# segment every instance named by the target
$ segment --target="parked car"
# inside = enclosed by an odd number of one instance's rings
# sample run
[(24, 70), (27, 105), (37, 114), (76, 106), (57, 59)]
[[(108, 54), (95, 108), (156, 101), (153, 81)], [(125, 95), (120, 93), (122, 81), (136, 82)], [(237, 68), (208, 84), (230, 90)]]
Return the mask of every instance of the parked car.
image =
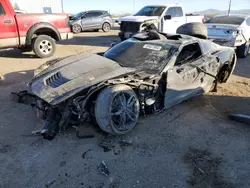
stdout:
[(231, 75), (235, 67), (237, 60), (234, 49), (218, 45), (208, 40), (205, 40), (185, 35), (166, 35), (152, 31), (135, 35), (132, 38), (115, 45), (104, 53), (92, 54), (91, 55), (81, 54), (71, 56), (64, 58), (52, 60), (38, 68), (35, 72), (35, 77), (29, 82), (29, 92), (22, 92), (17, 94), (19, 102), (25, 102), (29, 97), (33, 106), (37, 107), (38, 113), (45, 121), (44, 126), (39, 132), (46, 139), (53, 139), (58, 130), (63, 130), (71, 125), (78, 126), (83, 121), (91, 120), (97, 123), (102, 130), (108, 133), (118, 135), (126, 134), (136, 126), (140, 114), (152, 113), (157, 113), (162, 110), (168, 108), (192, 97), (208, 92), (217, 87), (217, 83), (225, 83)]
[(18, 48), (24, 51), (32, 51), (39, 57), (44, 58), (52, 56), (56, 50), (56, 41), (65, 40), (74, 37), (70, 29), (68, 15), (66, 14), (16, 14), (9, 0), (0, 0), (0, 49), (7, 48)]
[(179, 5), (168, 5), (164, 6), (156, 5), (149, 5), (144, 7), (138, 12), (135, 15), (131, 16), (124, 17), (119, 19), (120, 25), (120, 31), (119, 36), (121, 40), (124, 40), (129, 38), (135, 34), (136, 33), (143, 31), (145, 27), (149, 24), (150, 24), (154, 23), (156, 27), (160, 32), (167, 33), (172, 33), (172, 34), (176, 33), (176, 29), (180, 26), (186, 23), (193, 22), (203, 22), (204, 20), (204, 16), (194, 15), (187, 15), (186, 17), (185, 12), (183, 6)]
[(238, 57), (245, 58), (248, 54), (249, 50), (250, 34), (250, 16), (248, 15), (218, 15), (220, 16), (215, 16), (205, 22), (207, 26), (208, 30), (208, 37), (214, 41), (216, 43), (226, 46), (233, 47), (236, 49)]
[(71, 26), (73, 33), (79, 33), (86, 30), (90, 30), (99, 31), (99, 29), (101, 29), (105, 32), (108, 32), (113, 26), (113, 20), (111, 15), (106, 11), (100, 11), (92, 10), (94, 11), (89, 11), (81, 12), (77, 14), (70, 18), (71, 20), (70, 19)]

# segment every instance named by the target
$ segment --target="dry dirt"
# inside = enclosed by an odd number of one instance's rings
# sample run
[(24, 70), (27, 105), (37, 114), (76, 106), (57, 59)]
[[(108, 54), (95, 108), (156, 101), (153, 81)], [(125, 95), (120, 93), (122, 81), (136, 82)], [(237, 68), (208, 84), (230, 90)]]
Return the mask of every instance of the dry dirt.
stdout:
[[(136, 128), (130, 133), (123, 137), (106, 139), (109, 145), (105, 150), (98, 145), (106, 136), (93, 126), (85, 125), (81, 130), (82, 134), (92, 134), (96, 137), (89, 139), (77, 139), (74, 130), (69, 130), (57, 136), (55, 140), (50, 142), (34, 136), (30, 136), (31, 131), (41, 126), (41, 122), (37, 119), (31, 107), (11, 102), (9, 95), (11, 91), (17, 91), (26, 87), (26, 83), (32, 76), (34, 69), (47, 60), (38, 59), (30, 54), (22, 54), (17, 50), (5, 50), (0, 52), (0, 90), (0, 188), (7, 188), (37, 188), (43, 187), (56, 188), (73, 188), (77, 187), (88, 188), (126, 188), (137, 187), (141, 188), (164, 187), (184, 188), (188, 187), (203, 188), (244, 188), (248, 188), (250, 184), (250, 126), (228, 120), (227, 115), (231, 113), (245, 113), (249, 114), (250, 106), (250, 56), (245, 59), (239, 59), (234, 75), (228, 83), (220, 86), (218, 92), (195, 98), (188, 101), (160, 114), (141, 118)], [(116, 30), (107, 34), (102, 32), (96, 33), (87, 32), (78, 35), (72, 40), (62, 42), (58, 47), (55, 57), (65, 56), (83, 51), (96, 52), (104, 51), (112, 41), (119, 41)], [(107, 166), (110, 174), (106, 176), (96, 169), (103, 160)]]

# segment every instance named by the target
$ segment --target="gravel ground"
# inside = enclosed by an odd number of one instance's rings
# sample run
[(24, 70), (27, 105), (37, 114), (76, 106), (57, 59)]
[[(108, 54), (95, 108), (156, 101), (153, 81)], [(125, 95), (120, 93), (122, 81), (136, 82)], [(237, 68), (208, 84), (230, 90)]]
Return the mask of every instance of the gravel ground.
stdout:
[[(235, 72), (228, 84), (220, 85), (218, 93), (212, 93), (192, 99), (158, 115), (152, 115), (141, 118), (136, 128), (130, 133), (122, 137), (108, 137), (96, 128), (90, 125), (83, 126), (81, 130), (82, 134), (91, 134), (96, 137), (89, 139), (77, 139), (74, 130), (69, 130), (59, 135), (52, 142), (44, 140), (39, 137), (30, 136), (31, 131), (41, 126), (41, 122), (36, 117), (32, 109), (28, 106), (13, 103), (9, 98), (9, 92), (26, 88), (26, 83), (32, 76), (34, 69), (47, 60), (38, 59), (30, 54), (22, 54), (17, 50), (5, 50), (0, 52), (0, 85), (1, 89), (0, 96), (0, 187), (19, 188), (23, 187), (28, 188), (49, 188), (73, 188), (77, 187), (88, 188), (127, 188), (136, 187), (140, 188), (165, 187), (184, 188), (188, 187), (205, 188), (240, 188), (249, 187), (250, 183), (250, 145), (250, 126), (228, 120), (227, 115), (234, 112), (249, 113), (250, 105), (250, 57), (243, 59), (239, 59)], [(57, 52), (53, 58), (64, 56), (84, 51), (89, 53), (104, 51), (112, 41), (118, 41), (116, 30), (109, 33), (98, 33), (88, 32), (77, 35), (73, 40), (65, 41), (58, 45)], [(109, 170), (109, 176), (105, 176), (96, 168), (104, 161)], [(99, 146), (103, 139), (109, 142), (109, 149), (104, 149)]]

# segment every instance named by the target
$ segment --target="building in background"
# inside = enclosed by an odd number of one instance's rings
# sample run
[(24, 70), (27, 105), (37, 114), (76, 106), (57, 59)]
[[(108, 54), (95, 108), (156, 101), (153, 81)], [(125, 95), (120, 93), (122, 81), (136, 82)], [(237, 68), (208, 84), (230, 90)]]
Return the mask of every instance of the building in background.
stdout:
[(62, 13), (63, 11), (63, 7), (62, 0), (10, 0), (15, 10), (22, 10), (28, 13)]

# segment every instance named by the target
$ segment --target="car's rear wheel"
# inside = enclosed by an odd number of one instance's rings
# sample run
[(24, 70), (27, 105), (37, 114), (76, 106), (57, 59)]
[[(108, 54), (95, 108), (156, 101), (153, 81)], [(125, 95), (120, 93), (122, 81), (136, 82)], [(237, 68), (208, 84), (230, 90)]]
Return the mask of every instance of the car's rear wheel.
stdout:
[(140, 108), (139, 107), (139, 101), (135, 93), (132, 88), (126, 85), (114, 85), (116, 86), (107, 87), (98, 95), (95, 106), (95, 115), (96, 121), (100, 128), (104, 131), (111, 134), (118, 135), (122, 135), (127, 133), (131, 131), (136, 125), (138, 120)]
[(33, 40), (32, 48), (34, 52), (38, 57), (43, 58), (47, 58), (53, 56), (55, 52), (56, 48), (55, 40), (49, 36), (47, 35), (39, 35), (38, 37)]
[(237, 56), (241, 58), (246, 58), (249, 52), (249, 45), (250, 47), (249, 42), (246, 43), (242, 45), (237, 48)]
[(105, 22), (102, 26), (102, 30), (105, 32), (109, 32), (111, 28), (111, 25), (109, 23)]
[(74, 24), (72, 27), (72, 32), (76, 34), (81, 32), (82, 30), (81, 26), (78, 24)]
[(183, 34), (193, 36), (198, 38), (207, 39), (208, 37), (208, 33), (206, 25), (202, 23), (198, 23), (198, 22), (196, 23), (188, 23), (183, 25), (182, 24), (179, 28), (178, 27), (176, 32), (179, 34)]

